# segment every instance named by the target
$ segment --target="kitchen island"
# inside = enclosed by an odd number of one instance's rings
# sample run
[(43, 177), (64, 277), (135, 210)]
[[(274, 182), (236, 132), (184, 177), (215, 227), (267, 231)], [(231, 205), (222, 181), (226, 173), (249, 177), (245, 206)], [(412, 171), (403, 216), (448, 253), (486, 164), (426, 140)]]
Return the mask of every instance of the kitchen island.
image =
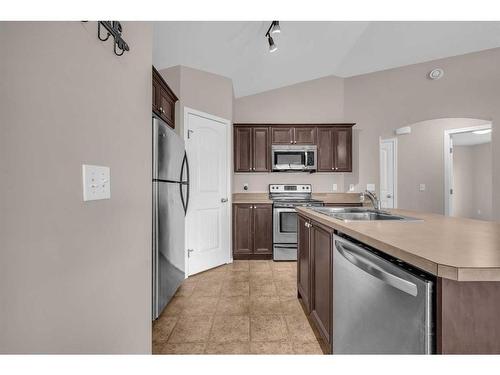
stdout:
[(333, 253), (332, 234), (340, 233), (427, 272), (436, 277), (436, 289), (434, 297), (435, 311), (435, 349), (438, 354), (471, 353), (477, 354), (500, 353), (500, 321), (497, 316), (500, 309), (500, 223), (445, 217), (440, 215), (401, 210), (390, 210), (395, 214), (413, 217), (420, 221), (367, 221), (345, 222), (307, 208), (297, 208), (299, 215), (299, 237), (298, 292), (303, 304), (329, 350), (334, 352), (332, 315), (334, 299), (333, 292)]

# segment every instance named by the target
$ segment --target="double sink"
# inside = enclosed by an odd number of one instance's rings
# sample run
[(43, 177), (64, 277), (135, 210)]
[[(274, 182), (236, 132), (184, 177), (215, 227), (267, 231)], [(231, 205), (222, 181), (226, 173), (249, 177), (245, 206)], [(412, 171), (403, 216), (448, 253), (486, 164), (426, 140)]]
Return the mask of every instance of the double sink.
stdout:
[(360, 207), (310, 207), (311, 210), (346, 222), (357, 221), (420, 221), (421, 219), (399, 215), (396, 215), (386, 211), (379, 210)]

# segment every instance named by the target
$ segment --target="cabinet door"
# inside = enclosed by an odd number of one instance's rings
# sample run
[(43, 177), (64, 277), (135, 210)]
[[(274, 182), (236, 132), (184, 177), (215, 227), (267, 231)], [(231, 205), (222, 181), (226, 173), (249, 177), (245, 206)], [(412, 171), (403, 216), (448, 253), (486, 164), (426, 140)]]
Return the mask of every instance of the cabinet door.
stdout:
[(352, 172), (352, 128), (340, 128), (334, 130), (334, 157), (335, 163), (334, 167), (336, 172)]
[(162, 87), (160, 87), (159, 94), (159, 108), (160, 116), (167, 124), (173, 128), (175, 127), (175, 101), (173, 97)]
[(253, 159), (252, 150), (252, 127), (234, 127), (234, 168), (235, 172), (248, 172), (252, 171), (252, 157)]
[(270, 172), (270, 154), (269, 131), (269, 127), (254, 127), (253, 130), (253, 162), (252, 171), (257, 172)]
[(312, 275), (311, 288), (311, 317), (326, 344), (331, 347), (332, 327), (333, 277), (332, 270), (333, 266), (332, 261), (332, 232), (330, 229), (313, 222), (311, 230)]
[(253, 251), (253, 205), (249, 204), (233, 204), (233, 255), (236, 256), (239, 254), (251, 254)]
[(285, 127), (282, 126), (278, 127), (273, 127), (271, 128), (272, 138), (272, 144), (293, 144), (293, 127)]
[(302, 127), (294, 127), (294, 144), (305, 145), (312, 145), (316, 144), (316, 127), (312, 126), (306, 126)]
[(272, 234), (273, 236), (272, 218), (272, 204), (255, 204), (253, 210), (253, 236), (254, 240), (253, 247), (253, 252), (256, 254), (272, 254), (273, 247)]
[(154, 112), (158, 112), (159, 104), (159, 98), (160, 94), (159, 93), (160, 87), (160, 83), (155, 79), (153, 79), (152, 88), (152, 108)]
[(297, 286), (298, 292), (301, 297), (307, 313), (311, 312), (310, 311), (310, 268), (311, 264), (310, 249), (310, 232), (308, 220), (299, 215), (298, 218), (298, 230), (297, 228), (298, 237), (297, 272)]
[(332, 128), (328, 127), (318, 127), (318, 146), (317, 167), (317, 171), (324, 172), (330, 172), (334, 171), (334, 153), (333, 149), (334, 137), (334, 132)]

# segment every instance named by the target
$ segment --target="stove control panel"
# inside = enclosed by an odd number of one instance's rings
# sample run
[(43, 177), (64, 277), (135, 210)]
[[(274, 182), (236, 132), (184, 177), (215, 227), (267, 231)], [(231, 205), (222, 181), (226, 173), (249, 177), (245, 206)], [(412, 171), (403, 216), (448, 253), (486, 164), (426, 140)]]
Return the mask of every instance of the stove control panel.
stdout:
[(312, 191), (312, 185), (310, 184), (270, 184), (269, 187), (269, 192), (272, 193), (311, 193)]

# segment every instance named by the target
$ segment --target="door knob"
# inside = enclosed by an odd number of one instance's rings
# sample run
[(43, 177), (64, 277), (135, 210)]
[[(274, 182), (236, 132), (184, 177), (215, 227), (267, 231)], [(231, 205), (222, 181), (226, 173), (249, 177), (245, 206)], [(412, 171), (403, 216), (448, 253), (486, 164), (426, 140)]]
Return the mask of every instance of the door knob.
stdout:
[(391, 194), (387, 194), (387, 198), (392, 198), (392, 195)]
[(221, 198), (221, 203), (226, 203), (228, 200), (228, 198)]

